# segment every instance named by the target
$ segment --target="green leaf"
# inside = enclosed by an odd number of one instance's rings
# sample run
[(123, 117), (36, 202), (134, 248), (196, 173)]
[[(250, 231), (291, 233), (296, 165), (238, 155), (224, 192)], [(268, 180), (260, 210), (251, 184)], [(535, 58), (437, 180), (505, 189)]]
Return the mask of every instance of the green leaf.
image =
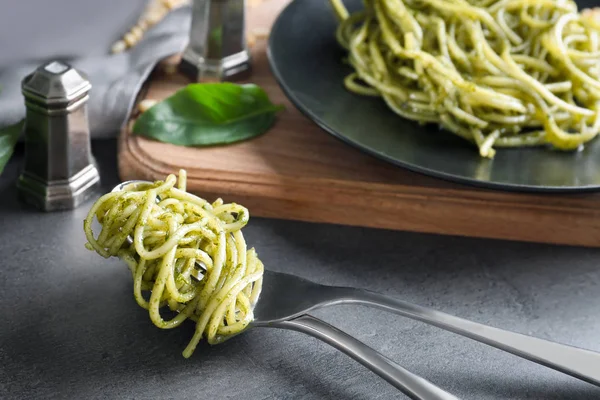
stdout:
[(15, 124), (8, 126), (4, 128), (0, 128), (0, 174), (2, 173), (4, 168), (10, 159), (13, 153), (16, 144), (23, 128), (24, 121), (23, 120)]
[(239, 85), (231, 83), (195, 83), (187, 86), (143, 113), (136, 121), (133, 130), (134, 134), (140, 135), (163, 142), (186, 146), (207, 146), (233, 143), (255, 137), (267, 131), (275, 121), (277, 112), (282, 110), (284, 106), (272, 104), (266, 93), (259, 86), (252, 84)]

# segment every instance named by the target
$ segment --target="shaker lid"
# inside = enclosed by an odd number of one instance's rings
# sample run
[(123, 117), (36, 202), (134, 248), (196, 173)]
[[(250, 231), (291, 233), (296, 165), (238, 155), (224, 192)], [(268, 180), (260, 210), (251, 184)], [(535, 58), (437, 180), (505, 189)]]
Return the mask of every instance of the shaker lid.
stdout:
[(47, 104), (68, 103), (86, 94), (91, 89), (91, 85), (84, 74), (78, 71), (66, 63), (59, 61), (51, 61), (42, 65), (31, 74), (24, 78), (22, 82), (22, 92), (27, 97)]

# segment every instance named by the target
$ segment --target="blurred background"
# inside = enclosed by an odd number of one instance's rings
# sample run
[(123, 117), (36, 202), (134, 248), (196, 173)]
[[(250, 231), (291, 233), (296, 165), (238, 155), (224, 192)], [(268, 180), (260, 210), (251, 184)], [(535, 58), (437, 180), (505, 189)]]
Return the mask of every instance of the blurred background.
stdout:
[(12, 64), (33, 61), (38, 62), (47, 58), (58, 56), (67, 57), (98, 56), (107, 54), (113, 42), (119, 39), (137, 20), (143, 11), (147, 1), (143, 0), (50, 0), (0, 0), (0, 69)]
[[(20, 84), (21, 80), (43, 63), (52, 59), (64, 61), (88, 75), (92, 88), (88, 105), (90, 131), (93, 139), (115, 137), (131, 108), (134, 99), (141, 85), (158, 61), (183, 50), (187, 42), (190, 22), (190, 7), (179, 0), (51, 0), (0, 0), (0, 128), (16, 123), (24, 117), (24, 107)], [(134, 46), (126, 51), (113, 52), (114, 47), (139, 21), (151, 7), (159, 12), (154, 14), (157, 24), (146, 24), (148, 28)]]

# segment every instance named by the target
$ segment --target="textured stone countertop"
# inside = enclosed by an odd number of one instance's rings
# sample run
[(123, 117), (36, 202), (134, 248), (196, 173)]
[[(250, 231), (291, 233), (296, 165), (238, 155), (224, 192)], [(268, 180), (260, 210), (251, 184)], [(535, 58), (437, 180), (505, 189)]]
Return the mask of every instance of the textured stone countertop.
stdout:
[[(193, 323), (168, 331), (155, 328), (144, 311), (134, 303), (129, 271), (117, 260), (106, 260), (85, 249), (82, 223), (89, 204), (71, 212), (41, 214), (18, 203), (14, 184), (24, 155), (19, 150), (0, 179), (0, 316), (0, 399), (358, 399), (367, 400), (405, 398), (393, 387), (346, 356), (312, 338), (294, 332), (256, 329), (218, 346), (201, 345), (191, 360), (180, 355), (193, 331)], [(245, 231), (249, 245), (256, 247), (267, 268), (294, 273), (323, 283), (364, 287), (487, 324), (600, 351), (600, 250), (437, 236), (253, 218)], [(465, 338), (410, 320), (363, 307), (341, 306), (314, 313), (463, 399), (481, 400), (490, 399), (600, 399), (599, 388)], [(118, 182), (114, 140), (94, 144), (106, 190)]]

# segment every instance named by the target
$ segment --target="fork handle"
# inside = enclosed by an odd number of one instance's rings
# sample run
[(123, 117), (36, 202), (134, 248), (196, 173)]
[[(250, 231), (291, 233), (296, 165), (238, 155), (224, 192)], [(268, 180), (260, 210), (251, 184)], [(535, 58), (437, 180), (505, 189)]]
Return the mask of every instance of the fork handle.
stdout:
[(572, 376), (600, 387), (600, 353), (549, 341), (481, 324), (406, 302), (373, 292), (360, 289), (338, 288), (342, 303), (353, 303), (371, 306), (424, 322), (478, 341)]
[(275, 323), (270, 325), (271, 327), (288, 329), (304, 333), (319, 339), (344, 353), (360, 363), (387, 381), (412, 399), (417, 400), (458, 400), (458, 398), (436, 386), (425, 379), (412, 373), (355, 338), (325, 322), (309, 315), (302, 315), (294, 319)]

